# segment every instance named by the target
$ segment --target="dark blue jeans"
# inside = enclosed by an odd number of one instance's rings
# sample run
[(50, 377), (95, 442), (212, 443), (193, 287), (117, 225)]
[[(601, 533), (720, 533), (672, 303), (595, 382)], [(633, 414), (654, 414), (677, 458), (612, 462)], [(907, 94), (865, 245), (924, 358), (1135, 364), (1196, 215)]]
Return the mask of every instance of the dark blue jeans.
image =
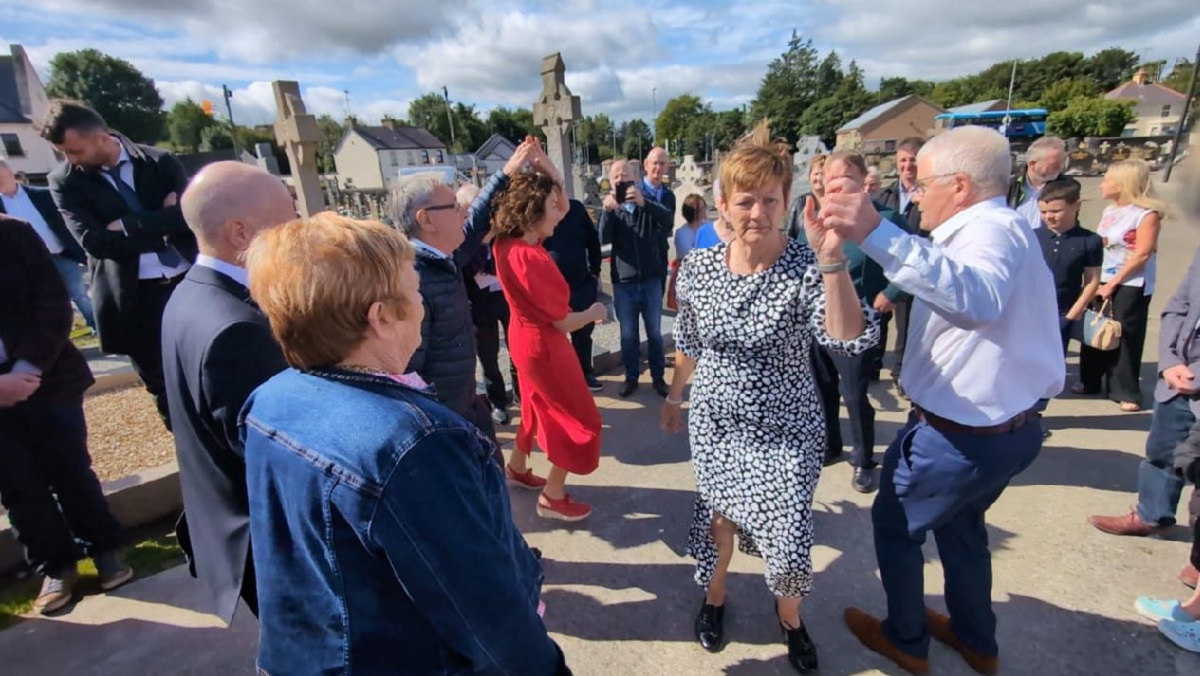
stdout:
[(0, 411), (0, 500), (8, 510), (10, 519), (26, 552), (27, 561), (41, 573), (56, 573), (73, 566), (83, 553), (91, 557), (119, 546), (120, 526), (109, 510), (99, 482), (91, 467), (91, 461), (86, 444), (86, 427), (81, 396), (67, 401), (28, 401)]
[(70, 297), (78, 309), (89, 327), (95, 330), (95, 322), (93, 306), (83, 279), (83, 268), (79, 263), (61, 255), (54, 255), (53, 259), (60, 274), (67, 288)]
[(615, 311), (619, 323), (622, 358), (626, 380), (636, 381), (640, 373), (640, 345), (638, 320), (640, 316), (646, 331), (649, 368), (652, 378), (656, 380), (664, 378), (665, 370), (664, 344), (661, 332), (661, 325), (663, 294), (663, 279), (652, 279), (642, 281), (613, 283)]
[(921, 548), (929, 531), (934, 534), (945, 575), (945, 599), (955, 634), (968, 647), (984, 655), (998, 655), (995, 633), (996, 621), (991, 605), (992, 568), (984, 515), (1013, 478), (1033, 462), (1043, 444), (1040, 418), (1031, 415), (1024, 426), (1005, 434), (988, 436), (941, 432), (912, 416), (885, 454), (879, 491), (872, 509), (876, 555), (888, 604), (888, 616), (882, 625), (885, 634), (901, 651), (919, 658), (927, 658), (930, 637), (925, 614), (924, 583), (924, 559)]
[(1140, 518), (1147, 523), (1169, 526), (1175, 523), (1175, 514), (1185, 481), (1173, 471), (1173, 460), (1176, 447), (1187, 438), (1196, 418), (1192, 412), (1187, 397), (1179, 396), (1165, 403), (1156, 401), (1149, 433), (1145, 447), (1145, 459), (1140, 463), (1138, 475), (1138, 500), (1137, 511)]

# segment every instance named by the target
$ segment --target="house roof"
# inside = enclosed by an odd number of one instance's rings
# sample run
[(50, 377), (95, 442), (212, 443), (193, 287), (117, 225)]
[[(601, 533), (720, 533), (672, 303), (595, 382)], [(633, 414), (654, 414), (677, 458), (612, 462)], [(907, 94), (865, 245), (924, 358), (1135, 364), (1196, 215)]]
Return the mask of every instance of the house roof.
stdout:
[(947, 112), (952, 113), (959, 114), (980, 113), (993, 111), (998, 109), (1002, 109), (1007, 105), (1005, 101), (1000, 99), (988, 100), (949, 108)]
[(0, 56), (0, 123), (28, 123), (32, 121), (22, 113), (21, 108), (20, 98), (15, 69), (15, 59), (11, 56)]
[(346, 133), (356, 132), (369, 144), (377, 150), (391, 150), (420, 149), (429, 150), (438, 149), (445, 150), (445, 145), (427, 130), (421, 127), (405, 126), (360, 126), (356, 125), (349, 129)]
[(915, 97), (914, 94), (903, 97), (879, 104), (843, 125), (836, 133), (842, 133), (858, 129), (876, 120), (896, 108), (901, 104)]
[(499, 134), (494, 134), (486, 140), (474, 154), (481, 159), (485, 159), (492, 155), (498, 156), (498, 158), (507, 160), (512, 156), (516, 149), (516, 145), (512, 143), (509, 139)]
[(1171, 105), (1184, 103), (1186, 96), (1160, 83), (1148, 83), (1140, 84), (1135, 81), (1130, 81), (1119, 86), (1106, 94), (1105, 99), (1132, 99), (1144, 104), (1157, 105)]

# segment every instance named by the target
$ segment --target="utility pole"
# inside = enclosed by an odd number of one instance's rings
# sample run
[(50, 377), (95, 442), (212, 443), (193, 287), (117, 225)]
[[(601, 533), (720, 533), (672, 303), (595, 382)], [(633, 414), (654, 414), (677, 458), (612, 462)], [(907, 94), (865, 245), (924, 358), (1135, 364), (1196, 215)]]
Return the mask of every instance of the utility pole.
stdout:
[(1193, 63), (1192, 75), (1186, 100), (1174, 133), (1171, 151), (1164, 171), (1163, 182), (1167, 183), (1170, 179), (1184, 128), (1190, 108), (1197, 94), (1197, 80), (1200, 73), (1200, 47), (1198, 47), (1195, 59)]
[(223, 96), (227, 110), (230, 126), (230, 131), (235, 158), (240, 157), (240, 149), (238, 140), (236, 134), (236, 127), (233, 119), (230, 99), (233, 95), (232, 91), (226, 85), (222, 84)]
[(451, 143), (450, 153), (453, 155), (456, 144), (454, 128), (454, 121), (448, 93), (448, 88), (444, 85), (443, 90), (449, 124)]
[(657, 140), (656, 130), (657, 122), (657, 105), (656, 94), (657, 88), (652, 88), (652, 95), (653, 116), (652, 121), (652, 135), (655, 140)]
[(617, 141), (617, 132), (615, 123), (612, 130), (613, 154), (613, 159), (614, 161), (618, 158)]
[(344, 118), (348, 120), (351, 116), (350, 94), (348, 90), (343, 90), (344, 98)]
[(1006, 113), (1003, 119), (1003, 126), (1001, 133), (1007, 137), (1008, 133), (1008, 128), (1011, 123), (1011, 119), (1012, 101), (1015, 83), (1016, 72), (1018, 61), (1014, 59), (1011, 74), (1006, 107)]

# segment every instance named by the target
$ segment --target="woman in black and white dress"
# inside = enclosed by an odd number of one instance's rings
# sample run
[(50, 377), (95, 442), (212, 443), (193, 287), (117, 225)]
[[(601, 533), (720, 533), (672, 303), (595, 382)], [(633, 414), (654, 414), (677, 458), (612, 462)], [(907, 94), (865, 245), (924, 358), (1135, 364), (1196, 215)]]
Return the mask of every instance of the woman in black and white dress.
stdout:
[(664, 429), (682, 430), (681, 398), (689, 378), (695, 373), (689, 427), (697, 487), (696, 510), (689, 538), (689, 552), (697, 559), (696, 580), (707, 592), (696, 622), (697, 639), (708, 651), (721, 648), (726, 577), (736, 534), (743, 552), (760, 556), (765, 560), (767, 585), (776, 598), (776, 609), (786, 637), (789, 663), (801, 673), (817, 669), (817, 655), (800, 616), (801, 599), (811, 591), (812, 499), (822, 466), (825, 442), (822, 410), (811, 369), (811, 344), (814, 340), (835, 351), (858, 355), (878, 342), (878, 320), (873, 310), (862, 306), (846, 268), (841, 237), (822, 227), (809, 203), (805, 218), (809, 245), (789, 240), (781, 228), (787, 213), (793, 166), (786, 146), (773, 141), (764, 122), (723, 159), (720, 178), (724, 194), (716, 203), (735, 234), (730, 243), (692, 252), (682, 266), (678, 281), (679, 314), (675, 326), (676, 350), (674, 379), (661, 415)]

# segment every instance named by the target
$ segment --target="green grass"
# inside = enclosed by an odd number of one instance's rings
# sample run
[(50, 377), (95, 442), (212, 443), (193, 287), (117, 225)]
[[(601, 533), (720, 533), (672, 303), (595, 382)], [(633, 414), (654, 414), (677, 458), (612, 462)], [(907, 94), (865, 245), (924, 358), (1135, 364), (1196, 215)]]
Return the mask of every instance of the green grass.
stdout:
[[(143, 540), (123, 550), (122, 557), (135, 570), (135, 579), (149, 576), (180, 564), (185, 560), (173, 533)], [(21, 580), (7, 585), (0, 584), (0, 631), (26, 619), (21, 616), (30, 613), (42, 581), (35, 575), (32, 579)], [(96, 570), (91, 559), (85, 559), (78, 564), (80, 579), (76, 586), (76, 596), (100, 593)]]

